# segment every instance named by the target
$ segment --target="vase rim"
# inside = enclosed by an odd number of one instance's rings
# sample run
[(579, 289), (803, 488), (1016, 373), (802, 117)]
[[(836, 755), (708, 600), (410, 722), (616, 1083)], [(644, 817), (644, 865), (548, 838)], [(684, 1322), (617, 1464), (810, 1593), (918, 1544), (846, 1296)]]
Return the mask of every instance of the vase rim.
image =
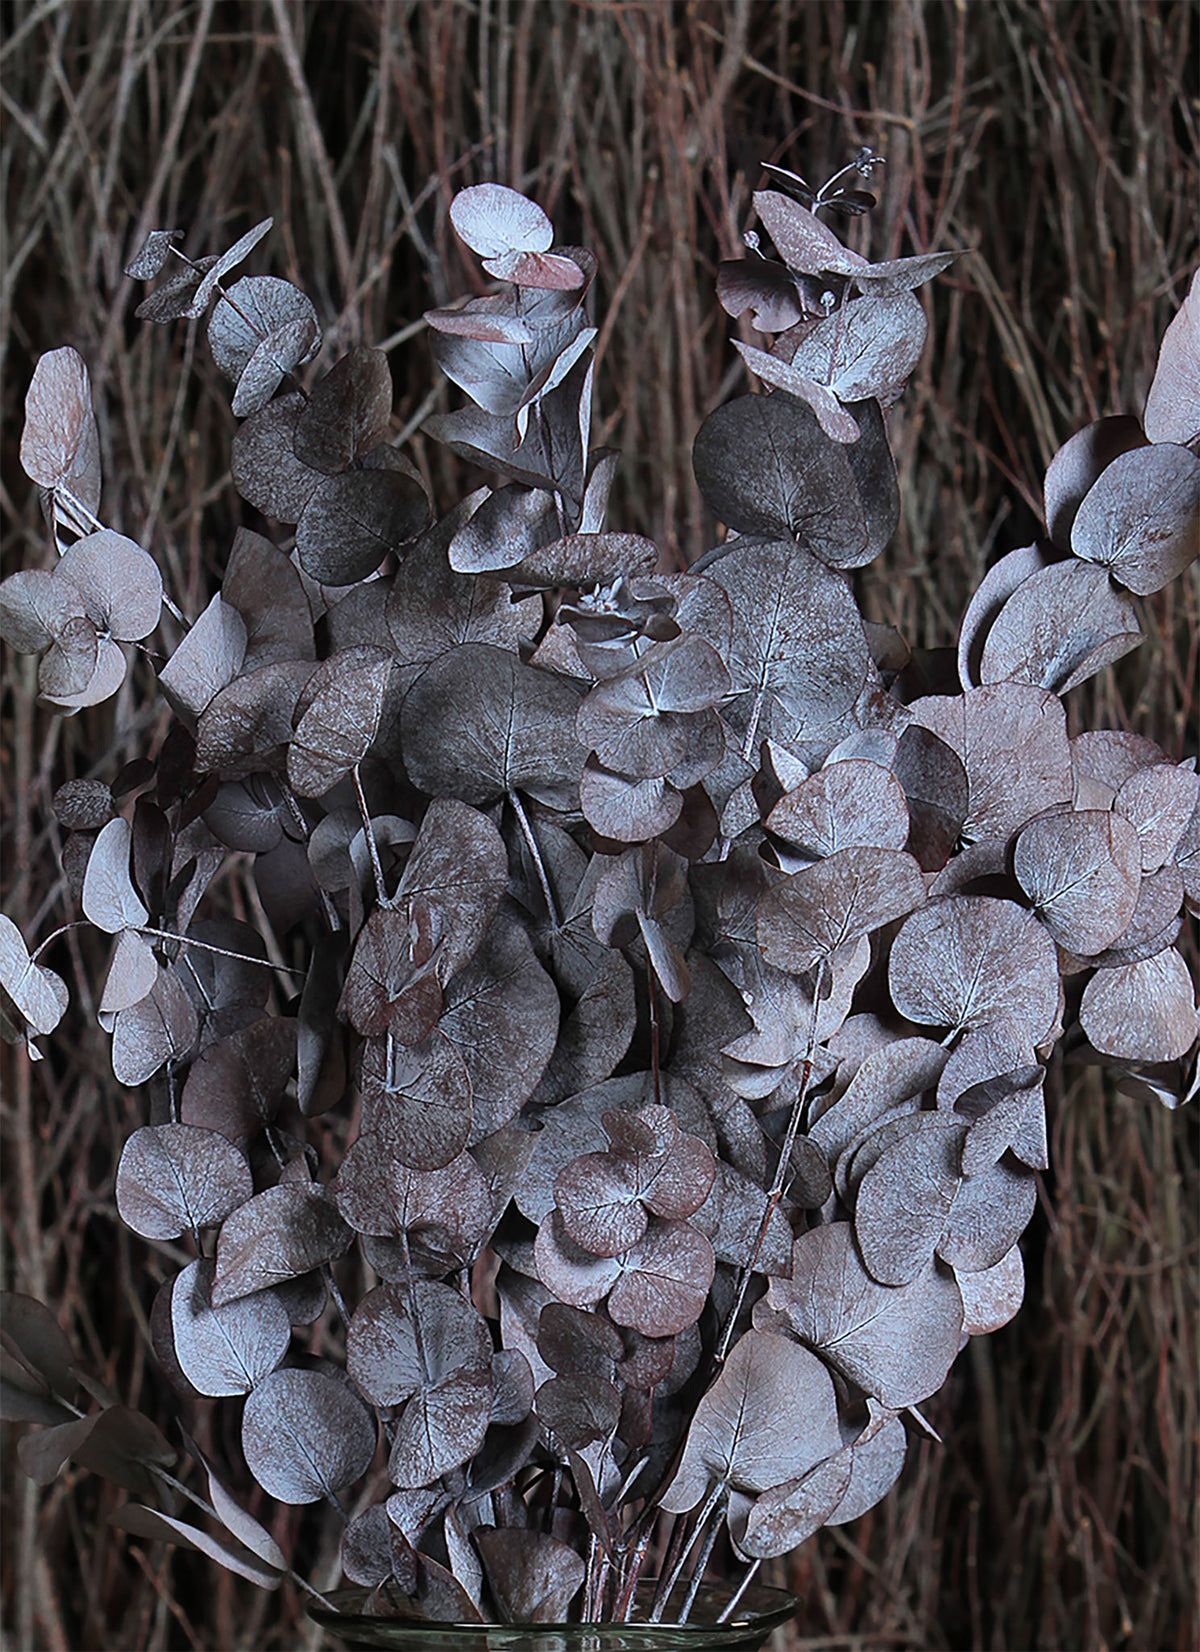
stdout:
[[(580, 1630), (687, 1629), (709, 1630), (719, 1627), (734, 1631), (777, 1626), (789, 1620), (801, 1607), (803, 1598), (781, 1587), (753, 1582), (746, 1588), (739, 1602), (736, 1615), (719, 1624), (714, 1619), (690, 1618), (686, 1624), (665, 1622), (651, 1624), (646, 1618), (527, 1622), (440, 1620), (325, 1608), (314, 1603), (307, 1607), (307, 1615), (335, 1635), (340, 1621), (343, 1627), (366, 1622), (374, 1625), (403, 1624), (437, 1634), (463, 1634), (491, 1631), (532, 1631), (540, 1635), (577, 1634)], [(701, 1584), (697, 1598), (729, 1597), (735, 1593), (734, 1587), (717, 1581)], [(371, 1591), (359, 1588), (334, 1591), (328, 1598), (334, 1602), (352, 1595), (365, 1601)], [(638, 1585), (638, 1595), (657, 1587), (657, 1578), (644, 1578)]]

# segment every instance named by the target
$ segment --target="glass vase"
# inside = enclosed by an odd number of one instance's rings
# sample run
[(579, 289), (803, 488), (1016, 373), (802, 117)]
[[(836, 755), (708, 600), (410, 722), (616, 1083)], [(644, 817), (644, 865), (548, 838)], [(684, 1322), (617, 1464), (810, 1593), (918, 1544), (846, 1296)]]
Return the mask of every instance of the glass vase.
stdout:
[[(308, 1615), (353, 1652), (495, 1652), (750, 1652), (763, 1647), (773, 1630), (789, 1621), (801, 1605), (798, 1598), (782, 1590), (755, 1584), (746, 1589), (727, 1622), (716, 1621), (732, 1595), (731, 1587), (714, 1584), (702, 1585), (686, 1625), (645, 1621), (656, 1585), (649, 1579), (638, 1587), (634, 1621), (554, 1624), (458, 1624), (376, 1616), (310, 1607)], [(332, 1598), (338, 1604), (350, 1604), (360, 1591), (346, 1591)]]

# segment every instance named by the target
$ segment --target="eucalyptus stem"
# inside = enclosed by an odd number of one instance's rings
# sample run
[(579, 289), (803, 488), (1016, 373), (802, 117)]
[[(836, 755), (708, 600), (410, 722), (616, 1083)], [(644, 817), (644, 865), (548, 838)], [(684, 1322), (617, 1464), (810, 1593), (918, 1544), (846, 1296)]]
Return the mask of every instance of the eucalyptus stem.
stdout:
[(749, 1566), (744, 1574), (735, 1591), (718, 1616), (716, 1622), (721, 1623), (729, 1620), (743, 1597), (750, 1583), (756, 1574), (761, 1564), (762, 1557), (756, 1557)]
[(370, 814), (361, 781), (359, 764), (355, 763), (351, 771), (370, 855), (379, 905), (383, 907), (391, 906), (392, 902), (387, 893), (379, 852)]
[(787, 1179), (792, 1151), (796, 1140), (811, 1077), (822, 988), (827, 962), (823, 957), (818, 963), (813, 990), (812, 1009), (799, 1085), (780, 1152), (775, 1174), (749, 1261), (742, 1269), (737, 1293), (714, 1358), (719, 1367), (725, 1360), (752, 1275), (773, 1215), (780, 1201)]
[(647, 967), (647, 986), (649, 1005), (651, 1037), (651, 1068), (654, 1103), (661, 1106), (660, 1031), (655, 972), (652, 964), (648, 960)]
[(741, 755), (744, 761), (750, 762), (765, 700), (765, 687), (760, 687), (756, 694), (741, 751)]
[(727, 1497), (727, 1487), (724, 1482), (718, 1482), (711, 1490), (688, 1538), (672, 1567), (660, 1579), (650, 1617), (650, 1622), (661, 1622), (667, 1603), (700, 1536), (715, 1510), (718, 1516), (714, 1529), (718, 1530), (724, 1501)]
[(148, 925), (138, 925), (135, 932), (140, 935), (168, 941), (267, 969), (276, 969), (288, 974), (303, 978), (307, 976), (307, 971), (273, 963), (268, 959), (255, 957), (198, 940), (188, 936), (158, 929)]
[(701, 1585), (703, 1577), (720, 1533), (724, 1509), (718, 1510), (718, 1516), (712, 1523), (708, 1534), (694, 1563), (689, 1585), (677, 1620), (680, 1625), (687, 1622)]
[(556, 931), (560, 926), (560, 917), (536, 837), (516, 791), (510, 789), (508, 797), (535, 867), (552, 926)]
[(623, 1575), (620, 1588), (614, 1601), (613, 1614), (615, 1621), (629, 1621), (646, 1553), (651, 1541), (653, 1526), (647, 1525), (636, 1541), (628, 1566)]
[(415, 1281), (413, 1275), (410, 1249), (407, 1230), (402, 1227), (398, 1237), (401, 1248), (403, 1271), (403, 1279), (411, 1310), (415, 1344), (425, 1372), (430, 1376), (431, 1368), (424, 1342), (415, 1292)]
[(331, 1264), (327, 1262), (321, 1268), (328, 1288), (345, 1326), (349, 1327), (351, 1315), (334, 1275)]
[(622, 1506), (632, 1487), (646, 1466), (649, 1460), (648, 1454), (643, 1453), (624, 1478), (613, 1501), (612, 1507), (618, 1509)]
[(30, 957), (31, 962), (36, 963), (41, 954), (54, 940), (74, 929), (81, 927), (91, 927), (91, 921), (87, 918), (72, 921), (57, 928), (48, 936), (31, 952)]

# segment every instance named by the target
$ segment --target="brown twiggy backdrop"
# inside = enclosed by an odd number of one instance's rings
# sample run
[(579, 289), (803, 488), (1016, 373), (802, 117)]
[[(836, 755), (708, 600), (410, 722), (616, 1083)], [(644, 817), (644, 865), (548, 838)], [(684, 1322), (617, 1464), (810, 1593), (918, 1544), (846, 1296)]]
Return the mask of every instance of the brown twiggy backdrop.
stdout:
[[(330, 357), (357, 339), (384, 345), (400, 390), (394, 416), (444, 510), (476, 479), (416, 432), (423, 417), (452, 404), (432, 372), (420, 314), (478, 279), (446, 216), (454, 189), (491, 177), (536, 196), (560, 232), (599, 251), (597, 426), (625, 455), (609, 516), (686, 564), (714, 534), (690, 471), (690, 444), (703, 417), (743, 381), (713, 289), (716, 262), (738, 254), (760, 161), (779, 159), (818, 183), (869, 142), (888, 157), (879, 209), (848, 234), (876, 258), (952, 244), (973, 250), (931, 288), (932, 342), (891, 425), (903, 502), (901, 528), (884, 559), (862, 574), (866, 610), (924, 646), (952, 642), (965, 600), (992, 556), (1034, 537), (1044, 465), (1067, 435), (1100, 414), (1141, 410), (1162, 331), (1182, 298), (1197, 254), (1197, 13), (1188, 3), (1023, 0), (185, 0), (7, 0), (0, 57), (6, 243), (0, 282), (5, 572), (53, 555), (17, 456), (23, 393), (40, 352), (73, 343), (91, 369), (105, 467), (104, 521), (151, 549), (183, 610), (197, 614), (223, 565), (241, 508), (229, 479), (229, 398), (192, 327), (158, 330), (132, 318), (141, 291), (120, 270), (149, 227), (179, 225), (189, 255), (217, 249), (269, 212), (277, 226), (255, 260), (303, 286), (319, 309)], [(1012, 1326), (972, 1347), (929, 1412), (945, 1443), (914, 1445), (902, 1482), (880, 1508), (847, 1530), (828, 1530), (775, 1572), (807, 1601), (781, 1649), (1195, 1647), (1197, 1120), (1122, 1097), (1070, 1062), (1050, 1098), (1054, 1161), (1026, 1247), (1028, 1302)], [(74, 1030), (37, 1070), (4, 1048), (4, 1285), (47, 1300), (121, 1399), (168, 1423), (171, 1399), (148, 1354), (147, 1321), (161, 1260), (118, 1223), (111, 1188), (121, 1141), (143, 1118), (114, 1081), (87, 987), (103, 958), (91, 935), (71, 930), (45, 959), (75, 983)], [(105, 1527), (113, 1491), (70, 1467), (45, 1495), (21, 1476), (5, 1442), (3, 1607), (13, 1648), (317, 1647), (321, 1639), (287, 1589), (275, 1597)], [(36, 708), (33, 660), (6, 654), (3, 681), (3, 910), (35, 938), (76, 916), (49, 797), (67, 777), (107, 778), (161, 732), (144, 662), (112, 705), (64, 720)], [(1145, 604), (1146, 645), (1082, 690), (1089, 717), (1156, 737), (1176, 759), (1196, 749), (1200, 586), (1196, 569)], [(318, 1577), (336, 1555), (337, 1533), (309, 1511), (281, 1509), (278, 1535)], [(253, 915), (253, 883), (229, 875), (217, 892), (235, 916)]]

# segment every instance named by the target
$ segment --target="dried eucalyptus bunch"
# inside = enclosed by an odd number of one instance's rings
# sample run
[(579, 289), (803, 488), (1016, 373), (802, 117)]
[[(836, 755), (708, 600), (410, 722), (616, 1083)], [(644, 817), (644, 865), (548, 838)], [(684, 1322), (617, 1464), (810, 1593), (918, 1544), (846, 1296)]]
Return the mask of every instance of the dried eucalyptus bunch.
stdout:
[[(683, 1621), (722, 1533), (744, 1571), (873, 1506), (901, 1474), (908, 1434), (968, 1339), (1006, 1324), (1023, 1298), (1020, 1248), (1048, 1151), (1042, 1079), (1063, 1037), (1114, 1064), (1134, 1091), (1173, 1106), (1196, 1092), (1197, 1002), (1176, 937), (1200, 904), (1200, 777), (1148, 740), (1109, 730), (1070, 735), (1062, 696), (1141, 641), (1137, 604), (1193, 562), (1200, 516), (1200, 289), (1167, 332), (1144, 420), (1106, 417), (1066, 442), (1045, 477), (1046, 536), (996, 563), (968, 606), (951, 675), (858, 614), (851, 576), (885, 548), (900, 510), (886, 419), (927, 338), (917, 287), (948, 266), (951, 253), (868, 263), (815, 214), (868, 211), (875, 155), (816, 192), (788, 173), (754, 202), (776, 250), (720, 267), (720, 301), (764, 336), (740, 352), (765, 389), (719, 406), (695, 438), (695, 473), (726, 535), (688, 570), (669, 570), (649, 539), (605, 524), (616, 453), (590, 447), (593, 255), (560, 245), (537, 204), (493, 183), (463, 190), (450, 213), (495, 290), (427, 314), (435, 360), (469, 400), (424, 429), (497, 479), (435, 519), (420, 472), (394, 445), (388, 359), (359, 345), (323, 369), (316, 309), (286, 280), (232, 274), (270, 225), (195, 263), (158, 231), (129, 268), (159, 283), (139, 312), (157, 323), (204, 316), (215, 361), (234, 386), (234, 483), (284, 542), (240, 530), (219, 591), (190, 626), (172, 603), (178, 641), (155, 679), (175, 717), (164, 746), (111, 779), (68, 782), (54, 800), (84, 918), (114, 938), (99, 1008), (120, 1082), (148, 1088), (149, 1121), (124, 1144), (115, 1187), (120, 1216), (140, 1236), (185, 1244), (194, 1257), (158, 1294), (151, 1329), (188, 1429), (211, 1396), (237, 1405), (243, 1461), (215, 1468), (181, 1431), (207, 1495), (172, 1474), (173, 1444), (87, 1375), (44, 1306), (9, 1297), (4, 1328), (6, 1413), (45, 1425), (21, 1440), (21, 1463), (43, 1485), (71, 1458), (129, 1487), (122, 1528), (190, 1546), (271, 1588), (289, 1564), (234, 1483), (293, 1505), (327, 1499), (343, 1516), (342, 1569), (370, 1610), (468, 1622), (628, 1619), (644, 1573), (659, 1572), (651, 1616)], [(41, 695), (64, 715), (112, 695), (168, 599), (148, 551), (102, 525), (98, 446), (84, 362), (68, 348), (42, 357), (29, 392), (21, 460), (41, 493), (57, 558), (0, 584), (0, 634), (39, 661)], [(68, 989), (0, 919), (4, 1031), (30, 1048), (62, 1018)], [(234, 922), (205, 892), (230, 855), (251, 863), (266, 926)], [(305, 1141), (319, 1114), (326, 1161)]]

